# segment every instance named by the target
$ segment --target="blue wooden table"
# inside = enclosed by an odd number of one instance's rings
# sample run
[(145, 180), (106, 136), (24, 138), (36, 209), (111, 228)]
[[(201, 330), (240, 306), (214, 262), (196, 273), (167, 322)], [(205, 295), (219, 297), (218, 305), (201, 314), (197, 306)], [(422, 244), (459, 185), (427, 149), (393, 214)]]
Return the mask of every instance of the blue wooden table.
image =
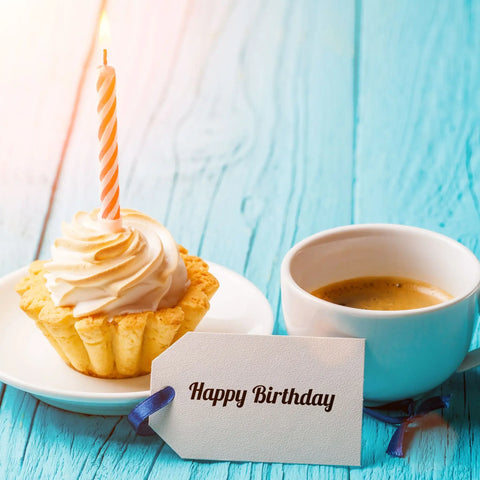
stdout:
[[(140, 209), (168, 226), (178, 242), (205, 258), (241, 273), (265, 292), (275, 314), (275, 334), (286, 333), (280, 305), (279, 268), (282, 257), (293, 244), (312, 233), (338, 225), (368, 222), (392, 222), (425, 227), (452, 236), (480, 255), (480, 2), (459, 1), (303, 0), (166, 0), (116, 1), (1, 0), (0, 15), (0, 271), (2, 275), (25, 265), (37, 257), (48, 258), (51, 244), (60, 232), (61, 220), (70, 220), (77, 210), (89, 210), (98, 205), (98, 157), (95, 79), (101, 56), (96, 37), (101, 10), (106, 7), (113, 33), (108, 58), (117, 71), (121, 206)], [(467, 479), (480, 477), (480, 373), (475, 371), (453, 375), (437, 392), (453, 395), (450, 409), (426, 417), (409, 430), (407, 457), (397, 460), (384, 453), (394, 428), (364, 417), (361, 468), (184, 461), (158, 438), (137, 438), (125, 417), (86, 416), (52, 408), (19, 390), (0, 383), (0, 479), (145, 479), (149, 478), (284, 479)]]

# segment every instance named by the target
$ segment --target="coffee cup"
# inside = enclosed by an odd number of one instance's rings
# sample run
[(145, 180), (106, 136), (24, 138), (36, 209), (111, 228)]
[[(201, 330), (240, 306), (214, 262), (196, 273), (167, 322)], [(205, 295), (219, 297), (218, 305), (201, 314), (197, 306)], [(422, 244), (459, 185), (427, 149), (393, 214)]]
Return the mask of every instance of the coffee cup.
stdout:
[[(364, 393), (365, 400), (372, 403), (385, 402), (415, 397), (438, 386), (456, 371), (461, 371), (480, 365), (480, 349), (469, 351), (478, 313), (478, 299), (480, 283), (480, 263), (472, 252), (455, 240), (435, 232), (415, 227), (389, 224), (361, 224), (335, 228), (310, 236), (292, 247), (283, 260), (281, 268), (282, 305), (286, 328), (290, 335), (366, 338)], [(405, 310), (367, 310), (339, 305), (316, 297), (309, 293), (322, 286), (352, 278), (368, 276), (389, 276), (409, 278), (433, 285), (449, 293), (452, 298), (435, 305)]]

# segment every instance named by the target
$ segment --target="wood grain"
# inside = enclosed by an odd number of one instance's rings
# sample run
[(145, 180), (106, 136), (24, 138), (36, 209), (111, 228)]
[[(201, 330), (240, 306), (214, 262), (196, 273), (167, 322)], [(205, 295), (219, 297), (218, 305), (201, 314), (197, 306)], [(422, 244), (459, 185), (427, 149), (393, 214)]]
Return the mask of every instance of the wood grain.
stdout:
[[(195, 253), (240, 272), (255, 283), (267, 296), (276, 314), (275, 333), (286, 333), (280, 307), (279, 272), (281, 259), (292, 244), (319, 230), (352, 222), (394, 222), (418, 225), (445, 233), (479, 253), (480, 189), (477, 179), (480, 166), (479, 75), (480, 5), (472, 2), (382, 2), (378, 0), (313, 1), (193, 0), (132, 2), (117, 0), (106, 5), (112, 32), (109, 61), (117, 70), (117, 85), (121, 206), (139, 209), (166, 224), (178, 241)], [(0, 216), (2, 256), (0, 267), (4, 273), (28, 263), (38, 250), (45, 259), (63, 221), (70, 219), (77, 210), (89, 210), (99, 204), (98, 157), (95, 79), (101, 53), (95, 39), (101, 2), (17, 1), (0, 3), (0, 130), (3, 136), (0, 145)], [(451, 409), (428, 417), (410, 430), (408, 457), (395, 460), (384, 453), (394, 428), (364, 418), (362, 468), (184, 461), (159, 439), (136, 437), (124, 417), (90, 417), (57, 410), (16, 389), (0, 384), (0, 478), (91, 479), (95, 478), (256, 479), (471, 479), (479, 476), (480, 375), (475, 371), (453, 376), (436, 393), (453, 393)]]
[(18, 2), (2, 2), (0, 14), (0, 62), (1, 66), (0, 103), (2, 111), (0, 118), (0, 129), (2, 136), (0, 147), (0, 175), (2, 182), (0, 193), (0, 209), (1, 249), (9, 254), (1, 256), (0, 269), (4, 273), (24, 265), (33, 259), (49, 201), (50, 193), (71, 119), (72, 111), (84, 64), (87, 59), (98, 7), (93, 1), (84, 2), (76, 11), (71, 10), (64, 2), (51, 0), (43, 4), (33, 1), (23, 0)]
[[(25, 265), (34, 258), (48, 206), (52, 187), (71, 120), (76, 96), (82, 76), (83, 66), (87, 59), (98, 12), (98, 4), (92, 1), (84, 2), (74, 12), (63, 2), (53, 0), (42, 3), (24, 0), (17, 2), (1, 2), (0, 7), (0, 103), (1, 107), (0, 124), (1, 137), (0, 146), (0, 177), (3, 185), (0, 191), (0, 245), (4, 253), (0, 261), (0, 267), (3, 273)], [(29, 474), (51, 448), (43, 444), (41, 449), (30, 454), (32, 442), (36, 435), (36, 425), (39, 402), (29, 395), (10, 387), (2, 385), (0, 399), (0, 478), (36, 478)]]
[[(356, 130), (354, 210), (354, 222), (389, 222), (411, 224), (438, 231), (459, 240), (478, 254), (479, 217), (476, 209), (478, 190), (478, 108), (479, 95), (473, 79), (478, 79), (480, 72), (474, 59), (479, 50), (478, 23), (480, 19), (477, 5), (448, 2), (429, 2), (400, 4), (363, 0), (361, 20), (358, 119)], [(471, 469), (478, 461), (478, 418), (472, 422), (473, 405), (479, 402), (478, 373), (470, 372), (465, 375), (456, 374), (434, 393), (452, 394), (451, 406), (442, 416), (432, 415), (422, 421), (419, 428), (412, 428), (409, 453), (404, 461), (387, 458), (381, 448), (392, 428), (375, 425), (376, 435), (372, 435), (366, 419), (364, 423), (364, 469), (352, 472), (351, 478), (384, 478), (386, 470), (394, 478), (466, 479), (471, 478)]]

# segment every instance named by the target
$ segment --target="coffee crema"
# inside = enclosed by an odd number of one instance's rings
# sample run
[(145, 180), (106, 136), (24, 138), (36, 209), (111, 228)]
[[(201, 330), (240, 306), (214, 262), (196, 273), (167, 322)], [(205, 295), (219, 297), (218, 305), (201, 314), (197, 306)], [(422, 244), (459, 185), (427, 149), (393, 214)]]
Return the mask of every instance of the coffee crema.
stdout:
[(309, 293), (319, 298), (339, 305), (361, 309), (390, 311), (415, 309), (435, 305), (450, 300), (453, 296), (441, 289), (428, 283), (403, 277), (389, 276), (368, 276), (349, 279), (326, 285)]

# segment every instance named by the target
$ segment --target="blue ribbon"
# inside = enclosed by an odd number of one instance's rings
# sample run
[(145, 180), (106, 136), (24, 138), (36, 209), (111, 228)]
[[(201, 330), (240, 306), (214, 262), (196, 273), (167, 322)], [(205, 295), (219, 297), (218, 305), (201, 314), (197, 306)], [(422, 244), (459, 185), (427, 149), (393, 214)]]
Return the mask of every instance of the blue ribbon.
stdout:
[[(435, 410), (449, 407), (451, 395), (432, 397), (422, 401), (415, 401), (411, 399), (407, 399), (391, 403), (377, 407), (363, 407), (364, 413), (382, 422), (398, 426), (392, 437), (387, 449), (387, 454), (396, 457), (404, 457), (404, 443), (407, 427), (417, 419)], [(391, 411), (402, 412), (403, 414), (396, 416), (388, 415), (381, 412), (384, 411)]]
[(135, 430), (137, 434), (144, 436), (154, 435), (155, 433), (148, 424), (148, 420), (149, 416), (168, 405), (172, 401), (175, 396), (175, 391), (172, 387), (168, 386), (163, 389), (155, 393), (135, 406), (128, 416), (128, 420)]

